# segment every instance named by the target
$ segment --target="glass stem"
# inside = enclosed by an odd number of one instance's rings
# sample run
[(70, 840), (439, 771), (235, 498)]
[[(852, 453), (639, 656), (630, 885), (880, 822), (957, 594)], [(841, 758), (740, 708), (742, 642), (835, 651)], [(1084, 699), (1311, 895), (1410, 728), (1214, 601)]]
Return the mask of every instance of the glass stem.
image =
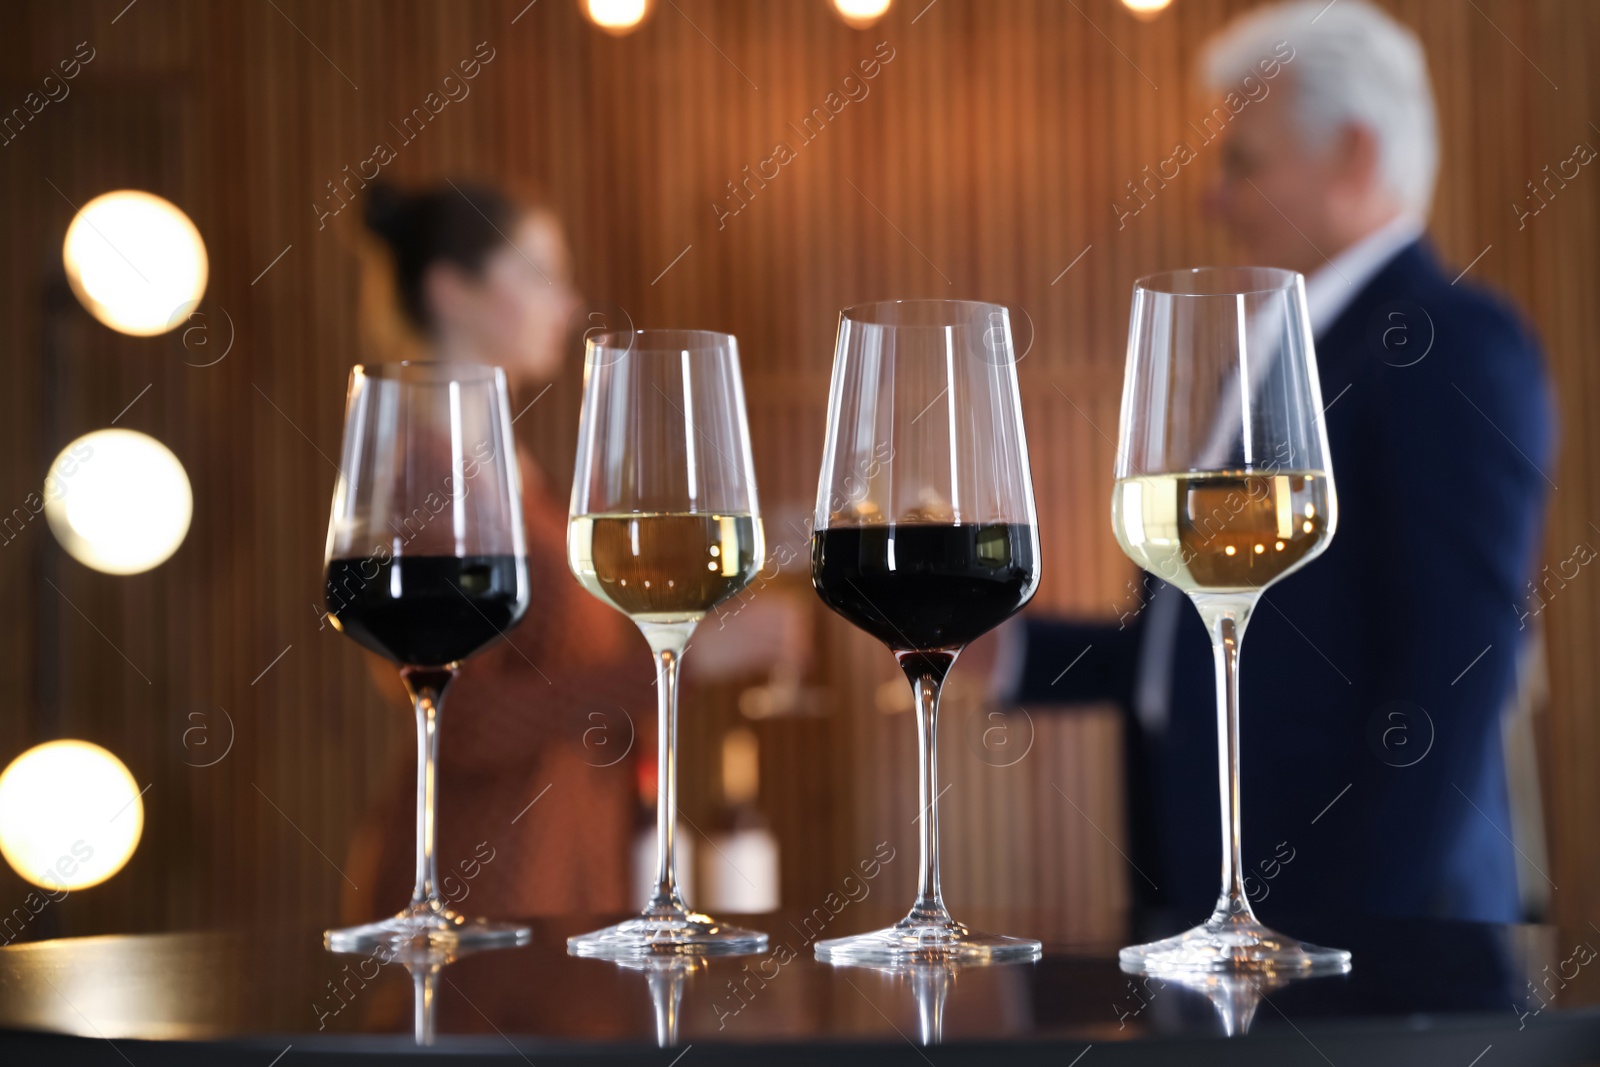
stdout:
[(655, 654), (658, 693), (657, 864), (656, 885), (646, 910), (650, 913), (673, 912), (682, 913), (688, 910), (677, 884), (675, 871), (676, 781), (676, 758), (679, 666), (694, 628), (694, 623), (671, 625), (658, 624), (641, 627)]
[(1239, 653), (1242, 639), (1254, 603), (1231, 601), (1225, 604), (1201, 606), (1201, 612), (1212, 638), (1218, 708), (1218, 757), (1223, 849), (1221, 891), (1212, 922), (1256, 922), (1244, 883), (1246, 871), (1242, 858), (1242, 814), (1240, 777)]
[(405, 668), (401, 673), (403, 681), (414, 702), (417, 724), (417, 791), (416, 876), (410, 911), (441, 913), (447, 909), (437, 892), (436, 821), (438, 738), (438, 720), (447, 687), (457, 672), (448, 668), (433, 669)]
[(916, 706), (919, 753), (919, 828), (920, 859), (918, 896), (909, 918), (919, 922), (950, 922), (950, 916), (943, 901), (940, 887), (937, 803), (939, 798), (936, 739), (938, 704), (943, 682), (958, 652), (930, 652), (926, 653), (898, 653), (897, 657), (912, 686)]

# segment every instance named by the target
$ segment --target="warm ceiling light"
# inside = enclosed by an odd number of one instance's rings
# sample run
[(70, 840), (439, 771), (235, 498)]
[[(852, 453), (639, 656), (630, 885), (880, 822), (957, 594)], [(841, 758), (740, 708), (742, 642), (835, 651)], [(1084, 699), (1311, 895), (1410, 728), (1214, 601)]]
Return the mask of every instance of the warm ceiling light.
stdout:
[(832, 0), (833, 5), (843, 21), (854, 28), (861, 29), (870, 26), (885, 14), (890, 6), (892, 0)]
[(70, 284), (84, 307), (102, 323), (118, 331), (137, 336), (159, 335), (182, 323), (204, 293), (208, 274), (208, 259), (199, 231), (184, 213), (169, 201), (145, 192), (124, 189), (94, 198), (79, 211), (68, 228), (63, 247), (63, 259)]
[(0, 775), (0, 854), (20, 876), (36, 886), (54, 890), (75, 890), (95, 885), (115, 875), (133, 854), (141, 836), (144, 817), (140, 788), (126, 766), (107, 749), (81, 740), (60, 740), (39, 745), (19, 755)]
[(642, 22), (648, 11), (648, 0), (581, 0), (581, 5), (588, 18), (597, 26), (608, 33), (619, 36), (631, 32)]
[(57, 455), (44, 484), (44, 510), (53, 534), (71, 556), (92, 569), (113, 574), (133, 574), (151, 569), (169, 558), (183, 542), (192, 517), (192, 492), (182, 464), (170, 450), (150, 436), (127, 429), (104, 429), (82, 436)]
[(1169, 6), (1172, 0), (1122, 0), (1125, 6), (1137, 17), (1141, 19), (1149, 19), (1153, 18)]

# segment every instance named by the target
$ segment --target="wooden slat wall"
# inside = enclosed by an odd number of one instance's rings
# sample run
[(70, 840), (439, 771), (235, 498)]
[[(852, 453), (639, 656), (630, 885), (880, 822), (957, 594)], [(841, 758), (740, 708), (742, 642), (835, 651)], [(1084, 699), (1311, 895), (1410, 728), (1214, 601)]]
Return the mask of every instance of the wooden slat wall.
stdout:
[[(185, 461), (198, 497), (190, 540), (172, 561), (145, 577), (105, 578), (60, 558), (40, 520), (0, 551), (0, 596), (14, 613), (0, 633), (0, 676), (12, 708), (0, 721), (0, 759), (57, 730), (107, 743), (149, 783), (146, 842), (124, 875), (53, 910), (48, 921), (72, 932), (229, 922), (263, 915), (311, 925), (332, 918), (342, 879), (316, 851), (340, 860), (355, 822), (408, 734), (406, 720), (372, 691), (354, 649), (315, 620), (323, 535), (346, 369), (360, 356), (354, 211), (319, 232), (312, 205), (481, 41), (496, 49), (466, 100), (450, 105), (385, 173), (406, 182), (463, 174), (542, 184), (570, 225), (586, 294), (644, 324), (716, 327), (740, 336), (764, 502), (771, 516), (804, 515), (813, 494), (836, 309), (868, 298), (948, 294), (1006, 301), (1033, 345), (1021, 367), (1048, 560), (1040, 607), (1107, 614), (1131, 573), (1109, 534), (1106, 505), (1130, 279), (1148, 270), (1217, 259), (1222, 249), (1197, 212), (1206, 159), (1120, 230), (1111, 203), (1145, 164), (1161, 160), (1210, 102), (1189, 84), (1191, 49), (1244, 2), (1179, 0), (1156, 21), (1137, 22), (1114, 0), (900, 0), (877, 28), (849, 30), (818, 0), (676, 0), (630, 37), (611, 39), (584, 23), (573, 0), (376, 3), (75, 0), (13, 8), (0, 41), (0, 103), (8, 108), (85, 39), (97, 52), (72, 89), (0, 152), (0, 205), (8, 239), (0, 270), (8, 389), (0, 392), (0, 503), (21, 502), (67, 439), (108, 422), (149, 382), (151, 389), (119, 422), (164, 439)], [(1552, 559), (1600, 535), (1600, 443), (1587, 404), (1599, 401), (1597, 179), (1586, 172), (1522, 232), (1511, 208), (1542, 168), (1599, 139), (1595, 53), (1600, 13), (1584, 0), (1401, 0), (1392, 5), (1429, 44), (1445, 142), (1433, 232), (1446, 257), (1494, 283), (1518, 299), (1547, 342), (1564, 431), (1547, 545)], [(946, 815), (949, 892), (959, 905), (1041, 907), (1061, 933), (1091, 938), (1112, 931), (1131, 873), (1051, 786), (1060, 786), (1109, 837), (1121, 834), (1111, 719), (1043, 719), (1025, 764), (998, 772), (969, 751), (970, 705), (952, 707), (945, 733), (947, 776), (966, 797)], [(784, 894), (796, 905), (815, 901), (887, 834), (902, 847), (891, 893), (910, 887), (914, 779), (909, 718), (876, 711), (874, 687), (893, 675), (885, 656), (835, 620), (819, 618), (818, 684), (830, 695), (828, 718), (762, 723), (769, 811), (786, 844)], [(203, 370), (178, 336), (139, 341), (112, 336), (71, 307), (48, 322), (41, 311), (70, 204), (125, 183), (160, 191), (190, 211), (210, 246), (209, 354), (236, 335), (227, 359)], [(1600, 910), (1597, 684), (1600, 582), (1584, 573), (1547, 610), (1553, 701), (1542, 723), (1556, 912), (1569, 923)], [(578, 377), (570, 370), (522, 423), (558, 488), (571, 467)], [(895, 50), (869, 92), (805, 146), (792, 128), (884, 40)], [(687, 727), (692, 811), (709, 811), (710, 747), (733, 713), (725, 699)], [(720, 229), (712, 205), (781, 139), (798, 155)], [(221, 742), (220, 706), (238, 729), (228, 758), (201, 770), (180, 742), (191, 712), (207, 712)], [(41, 355), (51, 329), (59, 352), (54, 400)], [(0, 905), (22, 897), (23, 886), (0, 871)]]

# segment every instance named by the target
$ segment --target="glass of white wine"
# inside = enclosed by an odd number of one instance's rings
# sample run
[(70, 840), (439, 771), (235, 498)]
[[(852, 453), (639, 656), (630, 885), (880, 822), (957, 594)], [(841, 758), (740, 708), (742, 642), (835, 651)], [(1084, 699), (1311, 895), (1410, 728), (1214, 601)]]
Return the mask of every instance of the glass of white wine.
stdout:
[(768, 935), (732, 926), (691, 910), (684, 901), (675, 873), (677, 695), (680, 663), (695, 626), (712, 608), (740, 592), (762, 564), (764, 545), (735, 337), (722, 333), (680, 330), (637, 330), (590, 335), (587, 345), (583, 403), (568, 533), (569, 568), (587, 591), (632, 619), (646, 637), (656, 661), (659, 713), (658, 734), (657, 873), (654, 891), (642, 914), (612, 927), (570, 938), (569, 950), (577, 955), (625, 958), (666, 954), (729, 954), (764, 950)]
[(1257, 921), (1246, 894), (1242, 861), (1238, 673), (1240, 642), (1263, 589), (1320, 555), (1336, 531), (1337, 507), (1303, 282), (1299, 273), (1265, 268), (1202, 268), (1151, 275), (1135, 283), (1112, 504), (1112, 527), (1124, 551), (1143, 569), (1190, 595), (1213, 642), (1218, 700), (1218, 744), (1223, 836), (1221, 895), (1205, 923), (1169, 939), (1121, 949), (1123, 968), (1151, 973), (1226, 972), (1297, 975), (1340, 972), (1349, 969), (1350, 953), (1304, 943), (1274, 932)]

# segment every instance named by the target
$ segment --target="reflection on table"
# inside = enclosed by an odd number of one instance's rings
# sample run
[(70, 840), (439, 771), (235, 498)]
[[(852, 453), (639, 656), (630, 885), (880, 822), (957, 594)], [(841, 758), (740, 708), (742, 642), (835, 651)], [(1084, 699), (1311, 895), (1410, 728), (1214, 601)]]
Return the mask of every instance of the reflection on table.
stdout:
[(706, 969), (706, 959), (682, 955), (664, 955), (664, 956), (614, 961), (623, 969), (643, 973), (647, 980), (650, 999), (655, 1019), (656, 1043), (661, 1048), (675, 1047), (679, 1042), (680, 1015), (685, 987), (691, 976)]
[[(1281, 1043), (1311, 1038), (1334, 1059), (1388, 1040), (1426, 1040), (1429, 1061), (1465, 1049), (1465, 1064), (1488, 1044), (1514, 1039), (1519, 1064), (1568, 1062), (1572, 1048), (1600, 1050), (1600, 968), (1584, 967), (1570, 946), (1589, 939), (1544, 927), (1363, 920), (1306, 931), (1356, 952), (1351, 974), (1289, 981), (1142, 979), (1119, 970), (1113, 945), (1049, 944), (1039, 963), (974, 966), (919, 964), (888, 969), (820, 964), (782, 913), (740, 920), (771, 932), (772, 950), (752, 956), (615, 962), (570, 957), (564, 938), (596, 925), (590, 917), (535, 922), (530, 946), (457, 955), (399, 954), (388, 960), (326, 952), (317, 932), (188, 933), (66, 939), (0, 947), (0, 1062), (9, 1062), (6, 1031), (35, 1031), (89, 1038), (232, 1042), (234, 1048), (286, 1047), (397, 1053), (423, 1048), (500, 1055), (531, 1048), (538, 1063), (687, 1046), (709, 1059), (757, 1046), (823, 1042), (833, 1050), (958, 1044), (1051, 1050), (1067, 1062), (1087, 1044), (1136, 1046), (1229, 1038), (1241, 1064), (1273, 1062)], [(1029, 934), (1026, 920), (1007, 926)]]

